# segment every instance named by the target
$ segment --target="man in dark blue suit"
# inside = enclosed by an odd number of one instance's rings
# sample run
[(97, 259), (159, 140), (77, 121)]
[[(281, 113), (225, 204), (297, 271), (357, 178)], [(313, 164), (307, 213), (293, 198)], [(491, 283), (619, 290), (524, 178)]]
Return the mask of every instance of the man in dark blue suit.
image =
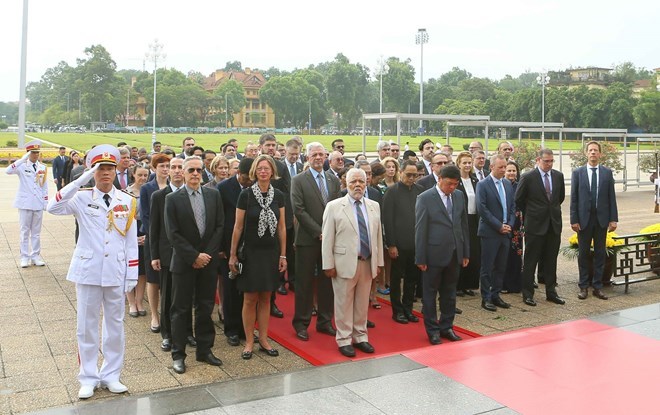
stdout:
[[(455, 342), (462, 339), (453, 331), (453, 324), (456, 308), (456, 289), (459, 273), (459, 266), (466, 267), (469, 262), (469, 234), (465, 198), (460, 190), (455, 190), (461, 177), (459, 169), (454, 166), (447, 166), (440, 171), (440, 179), (437, 186), (425, 191), (417, 197), (415, 208), (415, 263), (422, 272), (424, 325), (431, 345), (441, 344), (441, 336)], [(435, 301), (439, 293), (440, 299), (440, 319), (438, 321)]]
[(217, 187), (221, 196), (223, 204), (225, 221), (224, 225), (220, 256), (220, 265), (223, 282), (222, 302), (224, 321), (224, 331), (228, 344), (232, 346), (238, 346), (241, 338), (245, 338), (242, 319), (243, 295), (237, 289), (236, 279), (229, 279), (229, 272), (228, 259), (231, 246), (231, 241), (235, 220), (236, 207), (240, 193), (243, 189), (253, 185), (248, 175), (254, 159), (245, 157), (240, 161), (238, 174), (223, 181)]
[(512, 184), (504, 177), (507, 161), (502, 155), (496, 155), (491, 158), (491, 174), (477, 184), (476, 193), (476, 199), (477, 209), (480, 217), (477, 235), (481, 238), (481, 259), (480, 284), (482, 299), (482, 308), (491, 311), (497, 311), (497, 307), (509, 308), (510, 304), (503, 301), (500, 296), (511, 241), (512, 231), (511, 226), (514, 222), (515, 218), (514, 194)]
[(65, 154), (66, 148), (62, 146), (59, 149), (59, 155), (53, 158), (52, 164), (53, 176), (58, 192), (63, 187), (64, 183), (64, 172), (66, 163), (69, 159)]
[[(613, 231), (617, 228), (618, 212), (615, 194), (613, 173), (610, 169), (599, 164), (601, 156), (601, 145), (597, 142), (593, 141), (586, 144), (587, 165), (573, 171), (571, 182), (570, 221), (572, 229), (578, 234), (578, 251), (579, 284), (580, 291), (577, 297), (582, 300), (587, 298), (588, 294), (587, 288), (591, 282), (594, 296), (604, 301), (608, 298), (602, 291), (603, 283), (602, 278), (606, 253), (606, 237), (608, 231)], [(592, 259), (590, 254), (592, 241), (594, 254), (593, 281), (589, 280), (589, 263)]]

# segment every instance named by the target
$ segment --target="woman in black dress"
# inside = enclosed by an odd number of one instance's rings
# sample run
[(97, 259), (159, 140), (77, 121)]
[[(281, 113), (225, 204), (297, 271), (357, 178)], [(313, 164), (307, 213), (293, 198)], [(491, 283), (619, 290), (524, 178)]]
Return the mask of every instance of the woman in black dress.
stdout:
[[(504, 276), (502, 293), (520, 293), (522, 288), (522, 267), (523, 245), (523, 231), (522, 226), (523, 220), (521, 211), (516, 208), (515, 217), (515, 221), (512, 227), (512, 233), (511, 244), (508, 258), (506, 271)], [(515, 194), (520, 176), (518, 164), (510, 160), (507, 164), (505, 174), (505, 178), (509, 180), (513, 186), (514, 194)]]
[(279, 356), (278, 351), (269, 345), (268, 332), (271, 293), (279, 287), (279, 274), (287, 269), (286, 252), (286, 227), (284, 215), (285, 203), (284, 194), (271, 185), (271, 180), (278, 178), (275, 162), (269, 155), (261, 155), (256, 158), (250, 170), (250, 177), (255, 184), (241, 192), (237, 203), (236, 220), (232, 236), (229, 264), (232, 273), (238, 273), (237, 265), (238, 261), (237, 252), (242, 237), (244, 237), (244, 257), (242, 273), (237, 278), (237, 287), (244, 295), (242, 314), (246, 343), (241, 357), (246, 360), (251, 358), (254, 341), (255, 317), (259, 327), (259, 350), (271, 356)]
[(481, 254), (480, 243), (480, 239), (477, 234), (479, 219), (476, 204), (476, 188), (478, 180), (473, 173), (473, 158), (470, 152), (460, 152), (455, 162), (461, 173), (461, 179), (458, 184), (457, 188), (463, 193), (467, 210), (468, 224), (470, 239), (470, 260), (468, 266), (460, 268), (459, 278), (457, 288), (457, 295), (462, 296), (466, 295), (475, 296), (474, 290), (479, 288), (480, 260)]

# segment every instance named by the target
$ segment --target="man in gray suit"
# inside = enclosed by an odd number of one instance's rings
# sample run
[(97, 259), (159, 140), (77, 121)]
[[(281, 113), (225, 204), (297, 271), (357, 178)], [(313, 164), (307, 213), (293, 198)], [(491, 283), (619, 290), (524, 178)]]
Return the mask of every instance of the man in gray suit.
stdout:
[(297, 336), (301, 340), (306, 341), (310, 338), (307, 329), (311, 321), (313, 306), (313, 279), (318, 278), (317, 291), (318, 311), (316, 331), (334, 336), (336, 332), (332, 326), (332, 320), (334, 304), (333, 290), (331, 280), (323, 275), (321, 249), (323, 214), (327, 203), (340, 197), (340, 182), (335, 176), (324, 171), (323, 166), (326, 156), (325, 149), (321, 143), (313, 142), (307, 145), (307, 158), (310, 166), (309, 170), (296, 175), (291, 182), (291, 200), (295, 217), (298, 222), (295, 235), (296, 261), (295, 311), (292, 324)]
[(573, 171), (571, 183), (570, 220), (572, 229), (578, 234), (578, 249), (579, 285), (580, 291), (577, 297), (582, 300), (587, 298), (588, 294), (587, 289), (590, 283), (588, 270), (589, 266), (588, 262), (592, 260), (590, 253), (592, 241), (594, 247), (593, 252), (594, 270), (592, 283), (594, 296), (605, 301), (608, 297), (601, 290), (603, 286), (602, 276), (604, 268), (606, 252), (606, 239), (608, 231), (613, 231), (617, 228), (618, 212), (614, 188), (614, 178), (611, 170), (599, 164), (601, 156), (601, 146), (597, 141), (588, 142), (585, 150), (588, 161), (587, 165)]
[[(437, 186), (427, 190), (418, 196), (415, 209), (415, 263), (422, 272), (424, 325), (431, 345), (441, 344), (441, 336), (455, 342), (462, 339), (452, 330), (456, 307), (456, 289), (460, 266), (465, 267), (469, 264), (469, 234), (465, 201), (462, 191), (455, 189), (461, 179), (459, 168), (453, 166), (447, 166), (440, 171), (440, 179)], [(440, 320), (437, 320), (436, 299), (440, 294)]]

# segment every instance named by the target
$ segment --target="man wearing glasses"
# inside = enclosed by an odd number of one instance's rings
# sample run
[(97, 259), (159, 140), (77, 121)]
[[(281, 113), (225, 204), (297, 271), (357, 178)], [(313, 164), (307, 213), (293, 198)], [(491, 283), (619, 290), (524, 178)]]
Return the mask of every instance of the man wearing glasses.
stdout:
[(440, 175), (440, 171), (445, 165), (449, 164), (449, 156), (444, 153), (438, 153), (432, 156), (431, 163), (431, 174), (428, 175), (420, 179), (417, 183), (418, 185), (422, 186), (424, 190), (430, 189), (437, 185)]
[(486, 152), (480, 149), (475, 150), (469, 150), (472, 152), (473, 164), (473, 171), (478, 180), (481, 181), (487, 177), (490, 172), (489, 165), (489, 160), (486, 159)]
[(522, 291), (524, 303), (529, 306), (537, 306), (534, 297), (534, 273), (540, 261), (543, 265), (543, 273), (545, 280), (546, 300), (561, 305), (565, 304), (564, 300), (558, 296), (555, 285), (556, 281), (557, 259), (561, 239), (562, 225), (562, 217), (561, 206), (565, 197), (564, 176), (560, 171), (553, 169), (554, 157), (551, 149), (543, 149), (537, 154), (537, 168), (522, 175), (515, 194), (515, 204), (521, 211), (525, 220), (525, 248), (522, 278)]
[[(349, 167), (354, 166), (354, 161), (349, 158), (345, 156), (345, 144), (343, 140), (339, 138), (332, 141), (331, 145), (332, 147), (332, 151), (338, 151), (342, 155), (344, 162), (344, 166)], [(330, 167), (329, 160), (327, 157), (324, 163), (323, 168), (326, 172)]]

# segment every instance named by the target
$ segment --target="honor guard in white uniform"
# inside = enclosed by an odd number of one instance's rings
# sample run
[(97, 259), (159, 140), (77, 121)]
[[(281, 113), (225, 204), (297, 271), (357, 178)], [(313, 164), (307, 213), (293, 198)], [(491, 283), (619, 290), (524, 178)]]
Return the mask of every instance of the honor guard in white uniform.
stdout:
[[(80, 233), (66, 279), (76, 283), (77, 315), (77, 338), (80, 364), (79, 381), (81, 385), (79, 399), (91, 398), (96, 387), (105, 387), (114, 393), (124, 393), (128, 390), (120, 381), (120, 374), (124, 361), (125, 339), (123, 323), (125, 307), (125, 293), (136, 287), (138, 276), (138, 256), (136, 211), (138, 203), (134, 197), (113, 187), (119, 153), (115, 147), (108, 145), (98, 145), (87, 154), (87, 165), (89, 169), (83, 175), (60, 190), (48, 206), (48, 212), (58, 215), (73, 214), (79, 224)], [(98, 331), (101, 308), (103, 313), (101, 349), (104, 360), (99, 371), (98, 366), (99, 335)], [(87, 184), (93, 175), (95, 188), (80, 189), (81, 185)]]
[(20, 240), (20, 267), (25, 268), (32, 263), (37, 266), (44, 266), (45, 264), (40, 254), (41, 247), (40, 240), (43, 213), (48, 202), (47, 173), (47, 167), (39, 161), (41, 141), (33, 140), (26, 144), (26, 154), (6, 169), (6, 174), (14, 174), (19, 176), (19, 187), (15, 198), (14, 207), (19, 209)]

